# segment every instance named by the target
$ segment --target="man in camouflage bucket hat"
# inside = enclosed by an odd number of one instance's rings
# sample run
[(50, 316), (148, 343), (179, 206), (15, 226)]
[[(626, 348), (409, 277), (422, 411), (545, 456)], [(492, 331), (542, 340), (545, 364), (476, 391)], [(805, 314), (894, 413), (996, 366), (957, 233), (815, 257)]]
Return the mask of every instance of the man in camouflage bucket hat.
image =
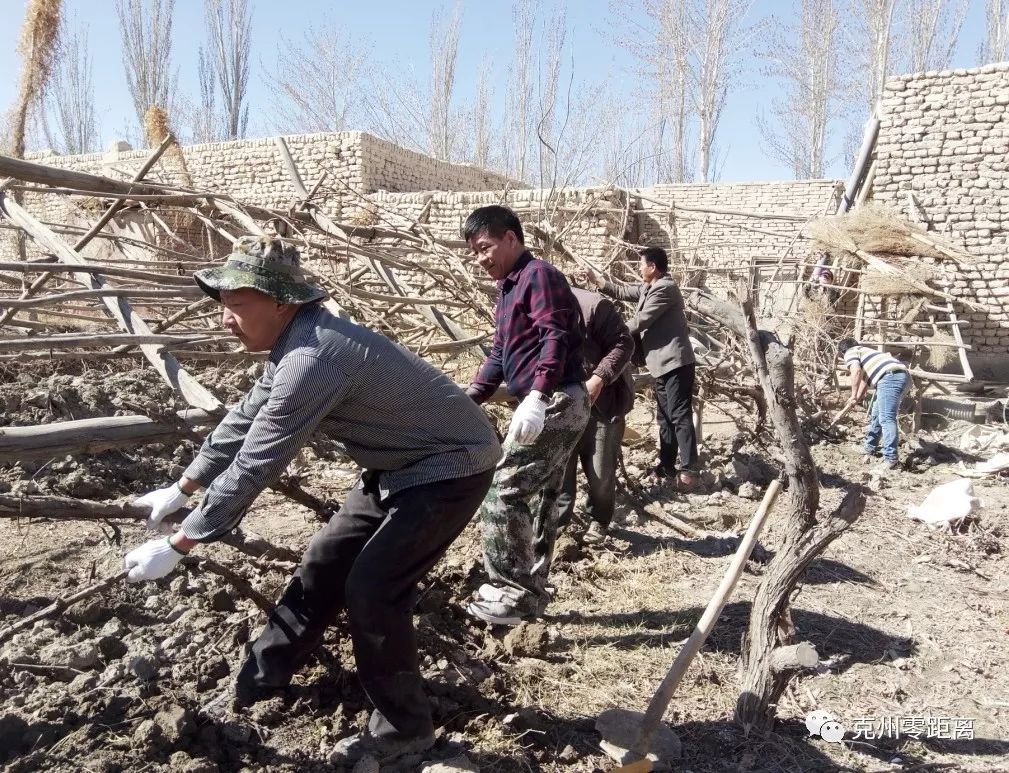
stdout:
[(295, 247), (280, 239), (271, 239), (267, 237), (245, 236), (235, 242), (233, 250), (223, 266), (195, 272), (194, 279), (201, 289), (216, 300), (221, 301), (221, 291), (232, 291), (246, 288), (258, 290), (272, 297), (282, 304), (305, 304), (328, 298), (328, 292), (308, 283), (300, 267), (299, 253)]
[(284, 688), (323, 640), (327, 627), (346, 609), (360, 682), (375, 707), (366, 730), (339, 741), (329, 756), (333, 765), (350, 765), (367, 753), (384, 760), (425, 750), (434, 744), (434, 727), (419, 668), (412, 614), (417, 582), (431, 569), (473, 516), (487, 493), (501, 449), (486, 415), (445, 374), (383, 336), (333, 315), (319, 302), (327, 293), (307, 282), (300, 269), (297, 250), (280, 240), (241, 238), (223, 267), (198, 272), (197, 283), (225, 306), (222, 322), (251, 351), (270, 351), (262, 375), (242, 401), (215, 428), (178, 482), (138, 499), (152, 508), (148, 526), (155, 528), (201, 487), (207, 489), (202, 501), (173, 535), (152, 540), (126, 554), (130, 582), (163, 578), (196, 545), (217, 541), (238, 525), (260, 492), (276, 481), (316, 430), (328, 436), (364, 470), (337, 514), (312, 538), (299, 567), (230, 687), (203, 708), (203, 714), (220, 719)]

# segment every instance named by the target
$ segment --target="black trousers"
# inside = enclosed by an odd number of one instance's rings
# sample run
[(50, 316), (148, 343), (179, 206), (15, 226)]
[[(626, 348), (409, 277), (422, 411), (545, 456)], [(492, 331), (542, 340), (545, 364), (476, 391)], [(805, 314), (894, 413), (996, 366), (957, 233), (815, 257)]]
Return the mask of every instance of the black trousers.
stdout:
[(678, 452), (681, 470), (695, 470), (697, 463), (697, 446), (693, 421), (692, 406), (692, 399), (695, 377), (695, 364), (688, 364), (675, 369), (657, 378), (654, 385), (657, 401), (657, 421), (660, 441), (659, 456), (659, 464), (668, 469), (675, 469)]
[(434, 732), (429, 708), (420, 673), (412, 610), (416, 600), (416, 583), (436, 564), (478, 509), (489, 488), (494, 470), (467, 477), (412, 487), (382, 501), (376, 489), (378, 475), (366, 472), (333, 518), (312, 539), (295, 574), (256, 642), (238, 677), (238, 691), (285, 686), (322, 641), (326, 629), (343, 609), (347, 610), (359, 680), (375, 708), (368, 727), (375, 736), (398, 740), (418, 738)]

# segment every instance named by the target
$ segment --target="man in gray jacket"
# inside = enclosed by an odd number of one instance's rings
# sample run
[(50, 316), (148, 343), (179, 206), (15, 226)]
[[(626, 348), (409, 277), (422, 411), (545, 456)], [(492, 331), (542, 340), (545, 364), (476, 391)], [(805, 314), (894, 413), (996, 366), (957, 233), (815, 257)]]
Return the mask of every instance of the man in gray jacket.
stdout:
[(677, 472), (677, 455), (679, 455), (679, 484), (689, 488), (697, 483), (697, 446), (693, 422), (692, 399), (695, 376), (695, 358), (689, 337), (684, 302), (678, 287), (668, 275), (668, 255), (659, 246), (642, 249), (639, 267), (642, 284), (617, 284), (604, 280), (590, 269), (584, 272), (586, 279), (597, 285), (603, 293), (621, 300), (636, 302), (636, 312), (627, 325), (638, 345), (648, 371), (655, 379), (659, 436), (659, 457), (655, 472), (660, 478), (676, 476)]
[(224, 266), (197, 271), (194, 279), (207, 294), (224, 304), (223, 323), (251, 351), (269, 351), (262, 375), (241, 402), (215, 428), (179, 481), (139, 499), (151, 508), (150, 527), (157, 527), (165, 516), (180, 509), (199, 488), (207, 489), (202, 500), (171, 537), (160, 536), (130, 551), (125, 559), (129, 582), (158, 579), (170, 573), (190, 549), (219, 540), (240, 522), (261, 491), (275, 481), (317, 430), (334, 440), (365, 471), (337, 514), (312, 538), (298, 568), (229, 690), (203, 709), (210, 716), (226, 713), (226, 704), (249, 705), (286, 685), (322, 642), (326, 629), (344, 609), (347, 614), (359, 679), (375, 707), (366, 730), (340, 741), (329, 757), (332, 764), (350, 765), (367, 753), (385, 759), (424, 750), (434, 744), (434, 727), (420, 672), (412, 612), (417, 583), (435, 564), (474, 515), (488, 491), (501, 450), (487, 417), (444, 373), (377, 333), (336, 317), (319, 303), (327, 293), (304, 279), (296, 248), (278, 239), (242, 237)]

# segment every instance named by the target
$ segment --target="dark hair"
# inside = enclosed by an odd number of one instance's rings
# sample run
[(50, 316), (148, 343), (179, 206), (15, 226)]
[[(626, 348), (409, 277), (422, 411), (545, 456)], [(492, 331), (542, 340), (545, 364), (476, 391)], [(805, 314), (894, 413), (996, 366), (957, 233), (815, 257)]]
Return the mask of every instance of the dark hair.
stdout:
[(668, 256), (664, 249), (657, 247), (649, 247), (641, 251), (641, 257), (648, 263), (654, 265), (657, 270), (663, 274), (668, 272)]
[(854, 338), (848, 337), (844, 337), (838, 343), (838, 356), (843, 358), (846, 352), (851, 348), (860, 345)]
[(498, 240), (502, 238), (506, 232), (510, 230), (514, 232), (519, 242), (524, 244), (524, 236), (522, 226), (515, 212), (506, 207), (498, 205), (491, 205), (476, 209), (467, 218), (464, 225), (464, 238), (467, 242), (485, 231)]

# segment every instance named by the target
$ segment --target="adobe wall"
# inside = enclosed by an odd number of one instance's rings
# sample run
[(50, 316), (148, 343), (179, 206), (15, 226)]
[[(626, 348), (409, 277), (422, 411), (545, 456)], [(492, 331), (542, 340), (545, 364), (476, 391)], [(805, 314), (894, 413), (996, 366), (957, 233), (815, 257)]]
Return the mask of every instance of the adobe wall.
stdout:
[(931, 229), (947, 234), (979, 259), (975, 265), (945, 272), (955, 295), (970, 298), (985, 306), (983, 311), (965, 311), (961, 316), (971, 324), (964, 329), (965, 340), (975, 348), (970, 359), (980, 362), (1006, 359), (1009, 338), (1009, 263), (1006, 259), (1009, 233), (1009, 62), (967, 70), (954, 70), (895, 77), (887, 82), (882, 106), (881, 129), (877, 145), (877, 166), (871, 197), (914, 219), (909, 193), (920, 203)]
[[(481, 190), (504, 187), (515, 183), (505, 176), (472, 167), (446, 163), (396, 146), (364, 132), (344, 132), (284, 136), (286, 143), (305, 186), (310, 190), (325, 172), (326, 213), (339, 220), (360, 209), (363, 195), (379, 189), (402, 191), (441, 189), (458, 190)], [(273, 137), (187, 146), (182, 149), (188, 181), (176, 154), (169, 150), (148, 177), (154, 180), (206, 190), (223, 192), (250, 204), (276, 208), (288, 207), (298, 198)], [(151, 154), (149, 148), (68, 156), (41, 153), (29, 154), (27, 158), (51, 166), (124, 179), (130, 179)], [(70, 201), (64, 196), (29, 197), (29, 208), (48, 222), (71, 222)], [(6, 253), (6, 244), (0, 244), (0, 253)]]
[[(835, 211), (840, 191), (840, 181), (816, 180), (760, 183), (720, 183), (653, 186), (627, 193), (605, 188), (564, 189), (552, 195), (550, 191), (525, 189), (473, 192), (370, 193), (374, 216), (394, 214), (427, 223), (438, 237), (459, 238), (467, 215), (477, 207), (500, 202), (513, 208), (525, 223), (549, 222), (564, 230), (564, 246), (579, 255), (601, 263), (624, 256), (618, 239), (634, 244), (660, 245), (670, 250), (673, 271), (683, 276), (699, 265), (711, 269), (705, 284), (716, 290), (722, 285), (718, 269), (737, 269), (754, 265), (758, 286), (761, 270), (776, 263), (807, 218)], [(669, 204), (679, 207), (718, 208), (746, 213), (794, 215), (804, 220), (763, 220), (740, 214), (695, 213), (678, 208), (673, 218)], [(741, 231), (733, 225), (738, 223), (758, 230)]]

